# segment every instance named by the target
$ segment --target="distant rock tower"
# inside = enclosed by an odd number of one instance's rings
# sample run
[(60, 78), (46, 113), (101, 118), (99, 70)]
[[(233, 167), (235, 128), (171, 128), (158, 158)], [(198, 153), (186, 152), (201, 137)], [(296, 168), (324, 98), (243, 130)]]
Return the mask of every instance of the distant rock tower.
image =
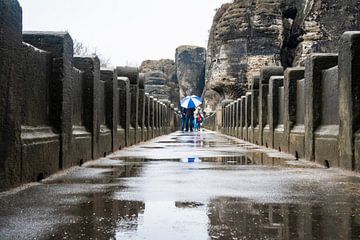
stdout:
[(201, 96), (205, 85), (205, 69), (206, 49), (201, 47), (184, 45), (186, 46), (181, 46), (176, 49), (176, 61), (177, 77), (179, 85), (180, 93), (180, 98), (183, 98), (189, 95), (194, 95)]

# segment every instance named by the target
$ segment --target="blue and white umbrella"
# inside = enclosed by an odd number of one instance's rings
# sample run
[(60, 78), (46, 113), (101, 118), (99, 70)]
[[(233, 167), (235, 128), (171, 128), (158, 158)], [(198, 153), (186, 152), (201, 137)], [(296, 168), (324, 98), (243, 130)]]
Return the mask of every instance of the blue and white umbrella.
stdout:
[(202, 104), (202, 99), (199, 97), (195, 95), (191, 95), (193, 96), (188, 96), (181, 100), (181, 107), (188, 109), (191, 108), (195, 108)]

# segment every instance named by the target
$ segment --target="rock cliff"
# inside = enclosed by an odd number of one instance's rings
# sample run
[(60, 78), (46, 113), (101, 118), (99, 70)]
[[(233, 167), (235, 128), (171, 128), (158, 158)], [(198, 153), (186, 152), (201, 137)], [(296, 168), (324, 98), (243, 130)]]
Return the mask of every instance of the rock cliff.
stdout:
[(151, 95), (159, 99), (164, 101), (168, 100), (172, 103), (178, 105), (179, 101), (179, 90), (177, 78), (176, 73), (176, 66), (174, 61), (169, 59), (162, 59), (160, 60), (147, 60), (142, 63), (139, 70), (145, 75), (145, 91)]
[(205, 83), (205, 65), (206, 49), (201, 47), (184, 45), (186, 46), (181, 46), (176, 49), (176, 54), (175, 58), (176, 60), (177, 78), (179, 83), (180, 93), (180, 98), (183, 98), (189, 95), (195, 95), (200, 96), (202, 95)]
[(286, 67), (302, 65), (306, 54), (313, 52), (337, 52), (336, 46), (339, 38), (344, 31), (359, 29), (359, 15), (360, 1), (346, 0), (340, 1), (332, 0), (236, 0), (231, 3), (223, 5), (217, 10), (210, 33), (206, 61), (206, 86), (204, 94), (207, 100), (207, 105), (213, 108), (218, 103), (219, 99), (230, 98), (237, 98), (243, 95), (249, 86), (253, 75), (256, 75), (261, 67), (269, 65), (280, 65)]

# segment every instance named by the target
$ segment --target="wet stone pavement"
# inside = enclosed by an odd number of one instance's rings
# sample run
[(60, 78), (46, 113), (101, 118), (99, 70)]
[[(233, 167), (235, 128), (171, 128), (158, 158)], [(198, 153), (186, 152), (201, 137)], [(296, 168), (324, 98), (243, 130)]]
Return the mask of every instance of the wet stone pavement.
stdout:
[(329, 169), (304, 161), (299, 161), (286, 154), (263, 148), (209, 131), (189, 133), (178, 132), (120, 151), (101, 159), (53, 176), (39, 183), (0, 194), (0, 239), (171, 239), (175, 240), (196, 239), (307, 239), (360, 239), (360, 179), (359, 175), (334, 169)]

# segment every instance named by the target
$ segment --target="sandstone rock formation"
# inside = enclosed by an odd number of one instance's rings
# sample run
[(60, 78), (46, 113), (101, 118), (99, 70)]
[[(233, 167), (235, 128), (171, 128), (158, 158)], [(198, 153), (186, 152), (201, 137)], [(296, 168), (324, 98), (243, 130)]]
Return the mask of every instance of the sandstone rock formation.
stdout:
[(184, 45), (186, 46), (181, 46), (176, 49), (176, 60), (177, 78), (179, 83), (180, 93), (180, 98), (183, 98), (189, 95), (195, 95), (200, 96), (202, 95), (205, 83), (205, 65), (206, 49), (201, 47)]
[(179, 90), (177, 78), (176, 74), (176, 70), (175, 61), (168, 59), (163, 59), (159, 60), (147, 60), (143, 62), (140, 67), (140, 73), (143, 73), (145, 76), (145, 91), (161, 101), (169, 101), (177, 106), (179, 102)]
[(310, 52), (336, 52), (337, 41), (344, 31), (359, 29), (360, 14), (359, 16), (360, 1), (346, 0), (342, 1), (330, 0), (234, 0), (234, 2), (222, 5), (218, 10), (214, 18), (212, 27), (210, 31), (206, 61), (206, 87), (204, 95), (207, 100), (207, 104), (213, 108), (217, 104), (219, 99), (230, 98), (237, 98), (243, 95), (249, 85), (253, 75), (257, 75), (259, 68), (269, 65), (280, 65), (284, 67), (303, 65), (304, 58)]

